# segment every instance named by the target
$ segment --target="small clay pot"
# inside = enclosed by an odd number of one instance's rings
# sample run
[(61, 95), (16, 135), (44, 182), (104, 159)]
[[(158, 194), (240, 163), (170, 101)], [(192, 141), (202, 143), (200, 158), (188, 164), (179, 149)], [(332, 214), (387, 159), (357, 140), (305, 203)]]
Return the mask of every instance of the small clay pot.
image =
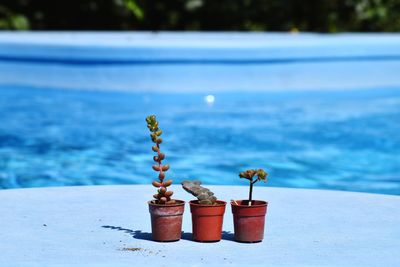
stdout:
[(236, 200), (237, 206), (232, 200), (231, 205), (233, 215), (234, 225), (234, 239), (239, 242), (261, 242), (264, 236), (265, 216), (267, 211), (267, 207), (268, 203), (265, 201), (257, 200), (253, 200), (251, 206), (248, 206), (248, 200)]
[(165, 242), (177, 241), (181, 239), (182, 227), (182, 216), (184, 212), (184, 208), (185, 202), (181, 200), (175, 200), (177, 203), (170, 205), (155, 204), (150, 201), (148, 202), (149, 206), (149, 211), (151, 215), (152, 234), (152, 238), (154, 241)]
[(192, 215), (192, 224), (193, 240), (201, 242), (217, 242), (221, 240), (222, 234), (223, 217), (225, 210), (226, 202), (218, 200), (216, 205), (209, 205), (199, 204), (197, 200), (193, 200), (189, 202)]

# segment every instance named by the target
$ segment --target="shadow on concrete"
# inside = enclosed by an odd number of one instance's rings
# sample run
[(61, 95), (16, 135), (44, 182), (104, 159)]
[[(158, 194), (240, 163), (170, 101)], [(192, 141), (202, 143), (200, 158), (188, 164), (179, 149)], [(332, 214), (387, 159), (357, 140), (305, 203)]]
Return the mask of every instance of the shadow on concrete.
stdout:
[(234, 233), (233, 233), (229, 231), (222, 231), (222, 238), (223, 240), (234, 241)]
[(110, 229), (120, 231), (122, 231), (129, 234), (134, 238), (137, 239), (148, 240), (152, 241), (152, 237), (151, 233), (145, 232), (140, 231), (142, 230), (133, 230), (121, 227), (115, 226), (105, 225), (101, 227), (103, 228)]
[(193, 240), (192, 236), (193, 237), (192, 233), (182, 231), (181, 238), (181, 239), (190, 241), (194, 241)]
[[(143, 232), (140, 230), (133, 230), (117, 226), (104, 225), (102, 228), (110, 229), (124, 232), (131, 235), (132, 237), (136, 239), (147, 240), (152, 241), (152, 234), (148, 232)], [(228, 231), (222, 231), (222, 240), (234, 241), (234, 234)], [(181, 239), (195, 242), (197, 242), (193, 240), (193, 234), (191, 233), (182, 231)]]

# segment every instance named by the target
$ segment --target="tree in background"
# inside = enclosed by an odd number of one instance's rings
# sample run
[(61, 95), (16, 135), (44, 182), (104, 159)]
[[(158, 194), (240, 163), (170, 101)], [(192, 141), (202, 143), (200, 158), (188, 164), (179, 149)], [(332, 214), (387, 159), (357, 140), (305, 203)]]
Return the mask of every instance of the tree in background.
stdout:
[(159, 0), (83, 0), (77, 1), (15, 0), (3, 0), (0, 4), (0, 28), (5, 29), (59, 30), (148, 30), (152, 31), (171, 30), (232, 31), (304, 31), (327, 32), (356, 31), (400, 31), (400, 1), (396, 0), (291, 0), (217, 0), (175, 0), (171, 1)]

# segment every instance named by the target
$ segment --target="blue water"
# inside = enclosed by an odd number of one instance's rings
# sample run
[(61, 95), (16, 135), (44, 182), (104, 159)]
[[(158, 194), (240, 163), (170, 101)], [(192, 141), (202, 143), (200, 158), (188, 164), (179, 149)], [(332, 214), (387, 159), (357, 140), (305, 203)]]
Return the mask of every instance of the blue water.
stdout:
[(259, 186), (275, 186), (346, 190), (400, 195), (400, 90), (384, 89), (328, 92), (232, 93), (215, 94), (215, 101), (212, 105), (205, 103), (203, 94), (157, 94), (86, 91), (13, 87), (1, 86), (0, 91), (0, 188), (11, 188), (74, 185), (122, 184), (148, 184), (157, 176), (151, 168), (152, 160), (151, 142), (144, 118), (149, 114), (156, 114), (164, 131), (162, 148), (165, 152), (171, 168), (168, 174), (176, 183), (185, 179), (198, 179), (207, 184), (228, 184), (245, 185), (246, 181), (238, 178), (238, 172), (250, 168), (265, 168), (270, 174), (268, 183)]

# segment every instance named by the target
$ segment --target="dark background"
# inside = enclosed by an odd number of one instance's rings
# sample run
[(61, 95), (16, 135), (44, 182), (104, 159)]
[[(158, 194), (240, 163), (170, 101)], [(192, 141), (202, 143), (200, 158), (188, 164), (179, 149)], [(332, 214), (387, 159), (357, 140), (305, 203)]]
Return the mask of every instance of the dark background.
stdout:
[(246, 0), (68, 0), (0, 0), (0, 29), (19, 30), (115, 30), (180, 31), (184, 30), (207, 31), (301, 31), (328, 32), (357, 31), (361, 32), (400, 31), (400, 0), (305, 0), (260, 0), (256, 1)]

